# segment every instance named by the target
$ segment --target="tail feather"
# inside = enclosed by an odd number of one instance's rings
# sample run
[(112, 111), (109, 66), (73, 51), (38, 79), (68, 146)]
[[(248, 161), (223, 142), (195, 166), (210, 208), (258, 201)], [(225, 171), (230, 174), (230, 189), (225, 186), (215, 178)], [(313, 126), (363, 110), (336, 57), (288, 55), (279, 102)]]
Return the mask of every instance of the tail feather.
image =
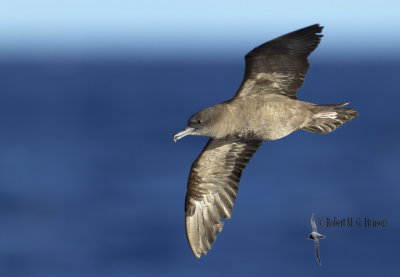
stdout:
[(326, 104), (316, 105), (319, 107), (329, 107), (336, 108), (345, 106), (351, 103), (349, 102), (342, 102), (344, 103), (334, 104)]
[(338, 128), (343, 124), (357, 117), (358, 113), (355, 109), (347, 108), (339, 108), (350, 104), (348, 103), (340, 103), (342, 104), (324, 105), (318, 105), (314, 106), (311, 110), (314, 114), (313, 119), (309, 124), (301, 129), (310, 132), (326, 134), (331, 132)]

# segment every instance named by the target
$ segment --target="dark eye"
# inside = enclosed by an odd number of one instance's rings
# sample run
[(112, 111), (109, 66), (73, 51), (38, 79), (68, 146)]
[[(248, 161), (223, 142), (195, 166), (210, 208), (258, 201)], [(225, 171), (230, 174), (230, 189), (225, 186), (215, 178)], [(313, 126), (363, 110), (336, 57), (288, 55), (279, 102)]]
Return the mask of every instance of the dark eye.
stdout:
[(201, 124), (203, 123), (203, 120), (197, 120), (199, 121), (196, 123)]

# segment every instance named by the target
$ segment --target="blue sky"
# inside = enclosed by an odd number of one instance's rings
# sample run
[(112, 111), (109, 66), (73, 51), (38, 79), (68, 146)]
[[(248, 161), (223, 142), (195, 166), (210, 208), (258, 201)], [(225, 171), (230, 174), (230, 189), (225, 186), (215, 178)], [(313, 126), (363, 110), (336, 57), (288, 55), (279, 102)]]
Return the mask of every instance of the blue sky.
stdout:
[(261, 1), (257, 0), (239, 1), (209, 1), (129, 1), (125, 0), (111, 1), (77, 0), (61, 1), (39, 0), (3, 0), (0, 4), (0, 55), (8, 55), (14, 53), (59, 55), (70, 54), (96, 54), (128, 53), (132, 55), (136, 53), (158, 56), (194, 55), (212, 53), (223, 55), (238, 51), (244, 53), (259, 44), (284, 33), (318, 22), (324, 26), (324, 46), (321, 50), (321, 54), (335, 52), (339, 54), (364, 55), (384, 53), (400, 54), (399, 47), (400, 20), (398, 14), (400, 7), (399, 1), (287, 1)]

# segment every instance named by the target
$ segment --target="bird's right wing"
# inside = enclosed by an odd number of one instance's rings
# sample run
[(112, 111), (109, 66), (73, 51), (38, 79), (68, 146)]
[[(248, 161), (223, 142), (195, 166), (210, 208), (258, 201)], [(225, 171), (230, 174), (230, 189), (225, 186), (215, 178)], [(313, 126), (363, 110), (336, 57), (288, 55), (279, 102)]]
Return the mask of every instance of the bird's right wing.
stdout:
[(318, 239), (314, 239), (315, 248), (316, 256), (317, 259), (319, 264), (321, 265), (320, 257), (319, 248), (319, 241)]
[(223, 223), (220, 219), (230, 219), (232, 210), (238, 190), (241, 175), (243, 170), (253, 155), (261, 145), (261, 141), (222, 140), (216, 139), (210, 139), (200, 155), (195, 161), (192, 166), (188, 182), (185, 208), (186, 230), (188, 240), (194, 255), (199, 259), (201, 255), (205, 255), (212, 245), (216, 238), (216, 234), (222, 231)]
[(313, 231), (313, 232), (317, 232), (317, 229), (315, 221), (315, 215), (313, 212), (311, 219), (311, 224)]
[(260, 45), (254, 49), (245, 56), (245, 74), (241, 85), (234, 97), (242, 97), (255, 94), (277, 94), (284, 95), (292, 99), (297, 99), (296, 93), (297, 89), (301, 87), (303, 83), (309, 67), (307, 58), (310, 54), (318, 45), (322, 36), (317, 33), (321, 33), (323, 27), (315, 24), (284, 35)]

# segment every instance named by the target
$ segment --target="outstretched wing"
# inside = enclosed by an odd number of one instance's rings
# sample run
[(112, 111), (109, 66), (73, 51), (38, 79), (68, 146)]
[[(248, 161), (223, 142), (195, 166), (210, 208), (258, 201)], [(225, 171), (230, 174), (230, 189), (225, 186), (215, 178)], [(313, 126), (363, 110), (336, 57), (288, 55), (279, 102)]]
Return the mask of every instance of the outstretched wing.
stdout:
[(315, 221), (315, 215), (313, 212), (311, 220), (311, 224), (313, 231), (313, 232), (317, 232), (317, 229)]
[(307, 58), (310, 54), (318, 45), (322, 36), (318, 34), (324, 28), (316, 24), (287, 34), (270, 41), (259, 46), (254, 49), (245, 56), (246, 65), (244, 78), (240, 87), (234, 97), (241, 97), (256, 94), (281, 94), (293, 99), (297, 99), (296, 93), (297, 89), (301, 87), (308, 70), (309, 66)]
[(319, 240), (317, 239), (315, 239), (314, 242), (316, 257), (319, 264), (321, 265), (320, 257), (319, 248)]
[(195, 256), (199, 259), (202, 254), (205, 255), (212, 245), (216, 238), (216, 234), (222, 231), (223, 223), (219, 219), (230, 219), (232, 210), (237, 193), (241, 175), (243, 170), (253, 155), (261, 145), (261, 141), (222, 140), (214, 139), (210, 139), (200, 155), (195, 161), (192, 166), (188, 181), (185, 207), (186, 229), (187, 237), (191, 248)]

